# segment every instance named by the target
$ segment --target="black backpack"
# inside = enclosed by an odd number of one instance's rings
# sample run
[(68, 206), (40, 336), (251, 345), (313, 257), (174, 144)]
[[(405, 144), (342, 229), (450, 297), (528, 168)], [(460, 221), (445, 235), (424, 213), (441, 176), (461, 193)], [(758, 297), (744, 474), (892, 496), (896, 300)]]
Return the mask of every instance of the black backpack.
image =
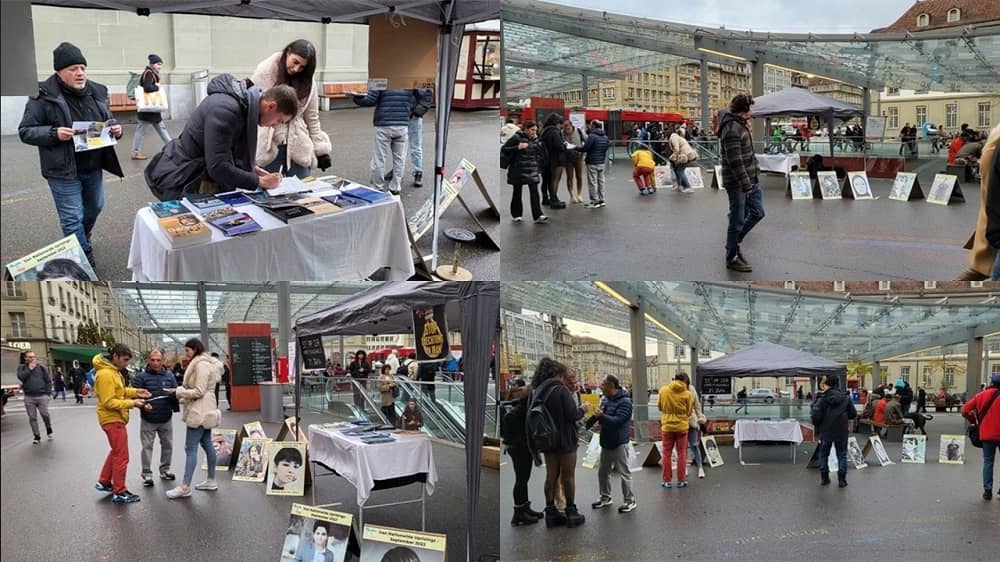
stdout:
[(409, 372), (409, 362), (401, 364), (397, 369), (396, 375), (404, 378), (408, 378)]
[(505, 170), (508, 169), (513, 160), (512, 156), (513, 152), (505, 151), (504, 149), (505, 145), (501, 147), (500, 156), (500, 168)]
[(527, 445), (527, 430), (526, 426), (527, 408), (527, 399), (520, 399), (502, 405), (502, 414), (500, 420), (500, 430), (501, 436), (505, 444), (510, 448), (525, 448)]
[(557, 385), (551, 385), (544, 395), (532, 396), (528, 406), (526, 417), (527, 440), (534, 451), (545, 452), (555, 450), (559, 445), (559, 433), (553, 418), (546, 405), (546, 401)]

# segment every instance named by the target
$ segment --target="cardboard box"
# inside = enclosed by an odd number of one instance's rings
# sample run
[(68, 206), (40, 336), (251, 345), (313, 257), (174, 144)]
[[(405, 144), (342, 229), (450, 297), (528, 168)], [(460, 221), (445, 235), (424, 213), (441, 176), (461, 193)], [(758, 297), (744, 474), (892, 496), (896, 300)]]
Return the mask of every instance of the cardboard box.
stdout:
[(437, 64), (437, 43), (439, 32), (439, 27), (423, 21), (410, 18), (405, 18), (405, 24), (394, 27), (390, 19), (384, 16), (372, 16), (369, 20), (369, 46), (368, 79), (387, 79), (388, 89), (433, 88), (436, 82)]
[(500, 466), (500, 448), (492, 446), (484, 446), (482, 450), (482, 466), (499, 470)]

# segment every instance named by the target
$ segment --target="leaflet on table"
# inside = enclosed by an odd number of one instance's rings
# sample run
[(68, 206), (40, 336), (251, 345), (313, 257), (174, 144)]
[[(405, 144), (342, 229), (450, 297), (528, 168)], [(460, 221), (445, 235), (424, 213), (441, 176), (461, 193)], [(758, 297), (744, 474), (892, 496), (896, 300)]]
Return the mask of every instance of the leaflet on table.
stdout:
[(96, 121), (76, 121), (72, 123), (74, 148), (75, 152), (89, 151), (116, 145), (117, 141), (111, 133), (111, 126), (108, 122)]
[(204, 218), (206, 222), (222, 231), (225, 235), (229, 237), (256, 232), (261, 230), (262, 228), (249, 214), (241, 212), (230, 206), (226, 206), (221, 208), (205, 213)]
[[(268, 189), (267, 193), (271, 196), (281, 195), (311, 191), (314, 189), (314, 186), (307, 183), (295, 176), (291, 176), (282, 178), (280, 185), (274, 188)], [(324, 187), (330, 187), (327, 183)], [(310, 183), (316, 183), (315, 181)]]

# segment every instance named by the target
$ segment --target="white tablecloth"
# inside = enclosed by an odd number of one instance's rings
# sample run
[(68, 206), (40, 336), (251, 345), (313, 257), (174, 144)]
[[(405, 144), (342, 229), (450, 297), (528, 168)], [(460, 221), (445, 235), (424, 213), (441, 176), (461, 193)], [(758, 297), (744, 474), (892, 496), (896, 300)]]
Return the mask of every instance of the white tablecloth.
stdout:
[(795, 420), (737, 420), (734, 432), (734, 447), (739, 448), (742, 441), (773, 441), (801, 443), (803, 438), (799, 422)]
[(308, 429), (309, 451), (311, 459), (334, 469), (357, 489), (358, 506), (364, 505), (375, 485), (375, 481), (409, 476), (420, 473), (427, 473), (425, 488), (428, 494), (433, 494), (437, 478), (430, 438), (425, 434), (394, 433), (397, 440), (391, 443), (369, 445), (361, 442), (359, 438), (346, 436), (336, 429), (329, 430), (317, 425), (310, 425)]
[(381, 268), (388, 267), (387, 280), (405, 280), (413, 275), (414, 269), (401, 201), (395, 198), (377, 204), (286, 224), (255, 205), (238, 206), (238, 210), (250, 214), (264, 229), (254, 234), (228, 238), (219, 230), (209, 226), (213, 236), (210, 242), (182, 248), (172, 249), (154, 214), (148, 206), (136, 213), (128, 262), (133, 281), (185, 281), (356, 280), (365, 278)]
[(760, 171), (778, 172), (786, 175), (790, 173), (793, 167), (800, 167), (800, 154), (755, 154), (757, 159)]

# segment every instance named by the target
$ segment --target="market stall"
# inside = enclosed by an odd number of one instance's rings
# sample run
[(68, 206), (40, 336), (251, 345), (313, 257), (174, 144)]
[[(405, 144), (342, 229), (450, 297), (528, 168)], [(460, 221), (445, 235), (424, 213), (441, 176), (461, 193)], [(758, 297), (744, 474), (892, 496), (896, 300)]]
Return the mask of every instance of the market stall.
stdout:
[(830, 156), (834, 157), (834, 138), (833, 129), (835, 120), (846, 120), (856, 116), (865, 116), (865, 110), (835, 99), (820, 95), (802, 88), (790, 88), (755, 98), (751, 114), (756, 118), (768, 118), (782, 116), (790, 116), (816, 117), (824, 119), (827, 125), (827, 133), (830, 149)]

